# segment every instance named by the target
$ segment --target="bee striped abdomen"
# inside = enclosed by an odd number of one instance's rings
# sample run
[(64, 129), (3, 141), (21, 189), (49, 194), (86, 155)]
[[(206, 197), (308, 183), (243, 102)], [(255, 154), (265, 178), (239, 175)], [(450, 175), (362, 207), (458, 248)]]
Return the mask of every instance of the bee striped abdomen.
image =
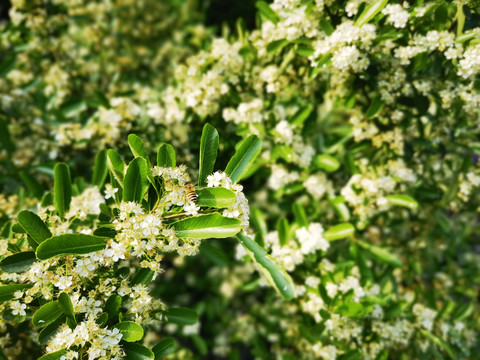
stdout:
[(194, 185), (188, 184), (185, 186), (186, 190), (186, 198), (190, 201), (194, 203), (196, 203), (198, 196), (193, 186)]

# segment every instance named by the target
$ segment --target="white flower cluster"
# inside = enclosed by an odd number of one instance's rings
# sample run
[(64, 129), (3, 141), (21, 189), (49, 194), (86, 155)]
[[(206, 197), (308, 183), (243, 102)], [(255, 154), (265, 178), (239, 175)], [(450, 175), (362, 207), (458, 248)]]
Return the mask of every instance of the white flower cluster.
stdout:
[(230, 217), (239, 218), (242, 222), (242, 227), (248, 227), (249, 221), (249, 211), (248, 200), (242, 191), (244, 186), (237, 184), (233, 183), (231, 179), (224, 172), (218, 171), (207, 177), (207, 187), (215, 187), (220, 186), (226, 189), (234, 191), (236, 196), (236, 200), (233, 204), (226, 208), (223, 212), (223, 216)]
[(398, 4), (389, 4), (382, 10), (382, 14), (386, 15), (387, 17), (387, 22), (392, 23), (395, 28), (403, 28), (405, 27), (407, 23), (409, 18), (409, 14), (408, 11), (404, 10), (402, 6)]

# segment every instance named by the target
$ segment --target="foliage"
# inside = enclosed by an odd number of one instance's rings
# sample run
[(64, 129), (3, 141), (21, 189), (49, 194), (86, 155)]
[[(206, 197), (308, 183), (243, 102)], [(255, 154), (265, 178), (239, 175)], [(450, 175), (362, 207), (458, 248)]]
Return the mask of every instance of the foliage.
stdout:
[[(1, 347), (8, 358), (33, 357), (72, 359), (78, 355), (90, 359), (206, 358), (357, 359), (474, 359), (480, 348), (478, 220), (479, 203), (480, 33), (478, 6), (475, 1), (384, 1), (280, 0), (256, 2), (256, 26), (248, 31), (240, 18), (234, 29), (224, 26), (219, 37), (197, 22), (203, 12), (191, 2), (151, 1), (13, 1), (8, 24), (2, 25), (0, 73), (0, 157), (3, 194), (0, 198), (0, 312)], [(149, 154), (156, 150), (156, 166)]]

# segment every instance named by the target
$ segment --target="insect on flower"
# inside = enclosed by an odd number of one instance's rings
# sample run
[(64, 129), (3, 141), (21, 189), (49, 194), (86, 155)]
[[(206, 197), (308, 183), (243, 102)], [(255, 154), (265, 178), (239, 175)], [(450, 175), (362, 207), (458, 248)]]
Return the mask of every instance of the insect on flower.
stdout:
[(198, 196), (196, 192), (195, 193), (195, 188), (193, 184), (189, 183), (188, 182), (185, 186), (186, 194), (186, 198), (190, 201), (195, 204), (197, 200)]

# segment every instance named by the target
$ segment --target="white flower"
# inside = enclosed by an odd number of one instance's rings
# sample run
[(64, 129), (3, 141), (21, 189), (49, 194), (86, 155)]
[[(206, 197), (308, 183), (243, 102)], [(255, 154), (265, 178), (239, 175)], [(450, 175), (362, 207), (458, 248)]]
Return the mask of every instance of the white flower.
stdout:
[(220, 186), (221, 182), (226, 178), (226, 174), (218, 171), (213, 174), (208, 176), (207, 177), (207, 186), (210, 187), (216, 187)]
[(115, 194), (117, 193), (119, 189), (117, 188), (113, 188), (111, 184), (106, 184), (105, 195), (105, 199), (114, 198), (115, 198)]
[(60, 276), (54, 284), (54, 286), (59, 288), (59, 290), (64, 290), (69, 287), (73, 284), (72, 280), (72, 276)]
[(124, 254), (126, 250), (124, 245), (119, 243), (113, 242), (109, 245), (111, 246), (105, 250), (105, 256), (110, 257), (111, 257), (114, 262), (118, 262), (121, 259), (125, 259), (125, 255)]
[(95, 264), (94, 264), (90, 258), (87, 257), (82, 259), (77, 260), (76, 266), (77, 267), (73, 270), (80, 275), (80, 276), (85, 277), (89, 276), (96, 268)]
[(20, 301), (13, 301), (10, 303), (10, 307), (12, 310), (12, 314), (15, 315), (25, 316), (26, 314), (25, 310), (27, 306), (28, 305), (20, 303)]
[(323, 238), (323, 227), (318, 223), (311, 223), (308, 228), (303, 227), (295, 231), (295, 233), (299, 241), (301, 246), (301, 250), (303, 254), (313, 253), (318, 250), (327, 251), (330, 245), (328, 241)]
[(184, 205), (184, 207), (183, 208), (187, 216), (188, 215), (197, 215), (200, 208), (199, 206), (196, 206), (196, 204), (192, 202), (187, 203), (189, 204)]

